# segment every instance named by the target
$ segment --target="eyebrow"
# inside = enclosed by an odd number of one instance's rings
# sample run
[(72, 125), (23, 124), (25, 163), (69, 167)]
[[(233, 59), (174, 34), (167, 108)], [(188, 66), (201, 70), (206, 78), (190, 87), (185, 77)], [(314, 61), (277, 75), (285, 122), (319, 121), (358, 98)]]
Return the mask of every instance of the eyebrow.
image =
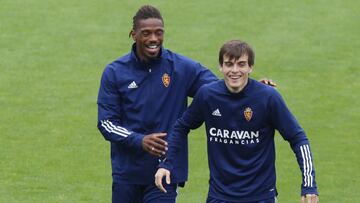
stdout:
[(147, 27), (139, 29), (141, 31), (148, 31), (152, 30), (159, 31), (164, 31), (164, 28), (160, 27), (156, 27), (155, 29), (148, 28)]
[(226, 59), (228, 60), (224, 60), (223, 62), (227, 62), (238, 63), (247, 63), (248, 61), (247, 60), (243, 60), (239, 61), (235, 59), (229, 60), (231, 59)]

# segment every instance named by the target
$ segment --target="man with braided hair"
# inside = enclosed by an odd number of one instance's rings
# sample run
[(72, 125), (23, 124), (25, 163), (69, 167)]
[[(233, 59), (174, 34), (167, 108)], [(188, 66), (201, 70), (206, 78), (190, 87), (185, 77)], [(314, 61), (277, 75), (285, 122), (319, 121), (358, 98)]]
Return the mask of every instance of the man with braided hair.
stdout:
[(179, 142), (183, 146), (177, 156), (178, 164), (174, 164), (172, 175), (172, 184), (165, 186), (168, 192), (163, 194), (154, 184), (154, 177), (160, 158), (167, 152), (166, 134), (175, 122), (187, 108), (187, 96), (193, 97), (201, 86), (217, 80), (216, 76), (199, 63), (162, 47), (164, 34), (164, 22), (159, 10), (153, 6), (145, 5), (140, 8), (133, 18), (133, 27), (129, 34), (134, 41), (131, 51), (108, 65), (103, 72), (98, 97), (98, 128), (106, 140), (110, 141), (113, 185), (112, 190), (112, 201), (124, 203), (157, 202), (171, 203), (175, 202), (177, 185), (183, 186), (188, 176), (188, 146), (186, 137)]
[(134, 41), (131, 52), (108, 64), (103, 73), (98, 98), (98, 127), (104, 138), (111, 142), (111, 154), (113, 185), (112, 198), (113, 202), (131, 203), (138, 202), (175, 202), (177, 185), (183, 185), (187, 178), (187, 139), (183, 139), (181, 143), (184, 147), (177, 158), (183, 161), (174, 167), (173, 184), (167, 187), (168, 193), (162, 193), (154, 184), (154, 176), (160, 159), (165, 153), (167, 149), (167, 143), (164, 138), (172, 125), (187, 107), (187, 96), (192, 97), (202, 85), (217, 80), (216, 76), (207, 69), (197, 62), (166, 49), (162, 46), (164, 34), (164, 22), (158, 9), (148, 4), (140, 8), (133, 18), (133, 26), (130, 35)]

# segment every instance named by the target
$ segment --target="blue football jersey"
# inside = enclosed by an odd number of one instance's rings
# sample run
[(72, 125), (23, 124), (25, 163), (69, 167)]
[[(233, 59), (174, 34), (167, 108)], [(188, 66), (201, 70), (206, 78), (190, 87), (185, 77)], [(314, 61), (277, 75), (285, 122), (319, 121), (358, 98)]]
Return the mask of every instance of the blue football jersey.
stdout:
[(208, 164), (210, 173), (209, 188), (209, 196), (219, 200), (239, 202), (259, 201), (277, 196), (276, 183), (275, 160), (275, 147), (274, 140), (275, 130), (279, 131), (282, 137), (289, 142), (295, 154), (302, 173), (302, 194), (317, 194), (314, 165), (309, 143), (305, 133), (287, 107), (284, 101), (276, 89), (253, 80), (249, 79), (248, 83), (240, 93), (233, 93), (229, 92), (223, 79), (204, 86), (199, 90), (191, 105), (181, 118), (177, 120), (169, 137), (169, 149), (165, 161), (159, 165), (172, 171), (175, 164), (179, 161), (176, 157), (183, 147), (181, 141), (191, 129), (197, 128), (205, 122), (207, 141)]
[[(162, 47), (160, 56), (156, 59), (146, 64), (142, 63), (136, 56), (135, 43), (131, 52), (108, 65), (105, 69), (102, 76), (98, 97), (98, 127), (105, 139), (111, 142), (111, 157), (113, 181), (125, 181), (136, 184), (152, 184), (154, 181), (154, 176), (159, 162), (159, 158), (152, 155), (142, 149), (142, 140), (145, 135), (153, 133), (168, 132), (175, 122), (183, 113), (187, 107), (187, 96), (193, 97), (200, 87), (203, 85), (217, 80), (216, 76), (200, 64), (190, 59), (166, 49)], [(187, 181), (187, 138), (181, 138), (180, 142), (183, 147), (176, 157), (180, 162), (174, 165), (174, 170), (173, 183)]]

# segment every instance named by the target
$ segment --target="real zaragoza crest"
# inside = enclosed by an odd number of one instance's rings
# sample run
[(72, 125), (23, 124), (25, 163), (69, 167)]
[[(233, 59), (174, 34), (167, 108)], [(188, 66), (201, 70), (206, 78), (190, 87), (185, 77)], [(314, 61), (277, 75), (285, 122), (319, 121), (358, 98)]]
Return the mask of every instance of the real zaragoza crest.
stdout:
[(166, 73), (164, 73), (162, 77), (162, 81), (165, 87), (168, 87), (170, 84), (170, 76)]
[(246, 107), (248, 108), (245, 108), (244, 112), (244, 116), (247, 121), (249, 122), (251, 120), (253, 113), (252, 109), (250, 107)]

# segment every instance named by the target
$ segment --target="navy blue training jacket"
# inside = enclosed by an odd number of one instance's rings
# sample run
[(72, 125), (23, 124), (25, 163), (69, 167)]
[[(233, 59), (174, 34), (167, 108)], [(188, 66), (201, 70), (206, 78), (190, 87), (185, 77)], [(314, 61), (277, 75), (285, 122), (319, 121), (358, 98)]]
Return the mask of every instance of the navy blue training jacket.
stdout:
[(173, 167), (181, 161), (176, 158), (183, 148), (182, 141), (190, 129), (198, 128), (205, 121), (207, 137), (208, 163), (210, 172), (209, 189), (209, 196), (219, 200), (235, 202), (249, 202), (269, 199), (276, 196), (275, 150), (274, 139), (275, 130), (279, 131), (283, 138), (289, 142), (296, 156), (302, 174), (301, 194), (317, 194), (317, 188), (315, 180), (315, 172), (309, 142), (304, 131), (288, 109), (279, 93), (272, 87), (265, 85), (249, 78), (248, 83), (240, 93), (233, 93), (229, 92), (223, 79), (202, 87), (198, 92), (189, 108), (176, 123), (169, 136), (169, 149), (164, 162), (159, 166), (173, 171)]
[[(138, 60), (134, 44), (130, 53), (116, 60), (107, 66), (104, 71), (102, 77), (98, 97), (98, 128), (106, 140), (111, 141), (111, 157), (113, 181), (124, 181), (134, 184), (154, 184), (154, 176), (159, 162), (158, 158), (148, 153), (142, 149), (142, 138), (148, 134), (162, 132), (168, 132), (175, 122), (187, 108), (187, 96), (193, 97), (197, 91), (202, 85), (217, 80), (216, 76), (200, 64), (190, 59), (170, 51), (164, 48), (161, 49), (160, 57), (147, 64), (145, 64)], [(180, 161), (174, 164), (174, 168), (172, 180), (175, 184), (187, 181), (188, 164), (187, 151), (188, 153), (187, 138), (184, 137), (179, 140), (182, 148), (175, 158)]]

